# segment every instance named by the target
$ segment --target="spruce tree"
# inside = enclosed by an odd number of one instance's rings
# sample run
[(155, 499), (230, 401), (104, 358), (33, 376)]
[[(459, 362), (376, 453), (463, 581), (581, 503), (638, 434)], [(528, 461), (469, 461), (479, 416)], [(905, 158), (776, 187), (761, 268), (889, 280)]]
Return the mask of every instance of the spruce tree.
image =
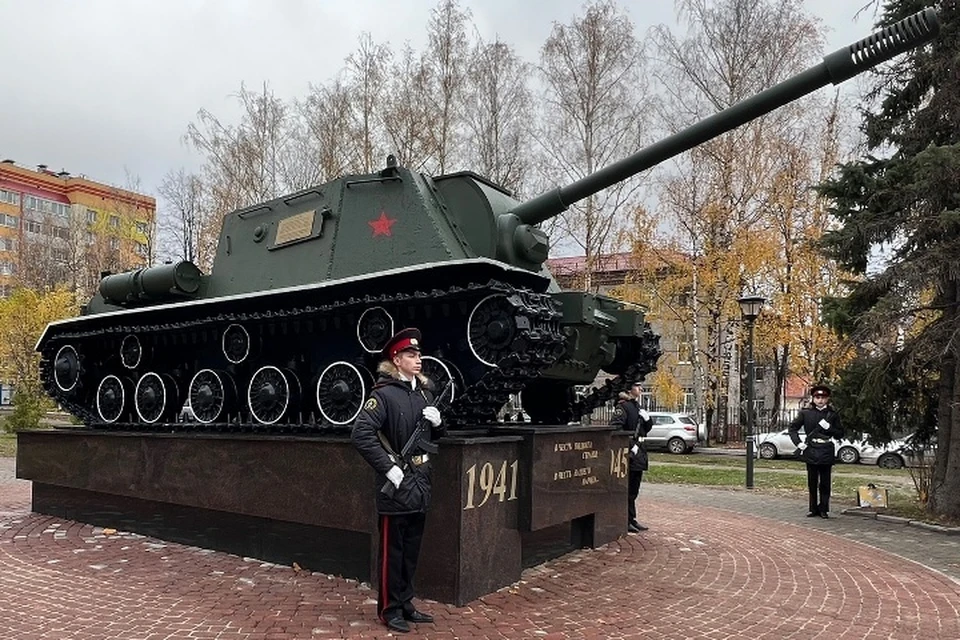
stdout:
[(941, 36), (925, 47), (898, 58), (877, 74), (862, 118), (868, 156), (841, 166), (835, 178), (822, 185), (821, 192), (831, 200), (831, 212), (843, 226), (825, 236), (825, 249), (844, 266), (863, 277), (852, 285), (850, 296), (836, 303), (831, 318), (858, 346), (859, 357), (846, 373), (839, 398), (851, 426), (886, 438), (911, 429), (937, 438), (938, 452), (927, 509), (931, 514), (960, 519), (960, 316), (957, 306), (960, 295), (960, 126), (960, 8), (956, 1), (889, 0), (883, 4), (878, 26), (884, 27), (931, 5), (937, 10), (941, 24)]

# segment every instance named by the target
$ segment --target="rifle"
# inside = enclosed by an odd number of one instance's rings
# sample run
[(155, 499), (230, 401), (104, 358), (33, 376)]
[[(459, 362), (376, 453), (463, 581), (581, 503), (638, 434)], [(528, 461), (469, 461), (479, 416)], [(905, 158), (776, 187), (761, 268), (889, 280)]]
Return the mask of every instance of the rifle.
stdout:
[[(401, 450), (398, 456), (399, 458), (398, 465), (406, 475), (409, 467), (408, 460), (408, 456), (418, 447), (428, 453), (437, 453), (438, 447), (430, 441), (426, 441), (422, 439), (423, 434), (428, 421), (422, 415), (416, 425), (415, 429)], [(396, 490), (396, 488), (390, 480), (387, 480), (379, 491), (392, 499)], [(440, 408), (443, 398), (453, 383), (452, 377), (448, 381), (439, 395), (437, 396), (435, 406)], [(382, 440), (386, 445), (386, 439)]]

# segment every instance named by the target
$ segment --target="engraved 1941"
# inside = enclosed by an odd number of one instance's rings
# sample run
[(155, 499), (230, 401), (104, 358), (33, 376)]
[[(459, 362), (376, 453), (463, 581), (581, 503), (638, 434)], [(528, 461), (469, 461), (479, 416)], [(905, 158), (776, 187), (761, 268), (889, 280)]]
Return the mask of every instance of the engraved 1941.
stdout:
[(478, 473), (478, 465), (472, 465), (466, 470), (467, 482), (467, 492), (464, 511), (484, 506), (494, 495), (498, 502), (517, 500), (518, 461), (509, 462), (505, 460), (495, 463), (487, 462), (481, 465)]

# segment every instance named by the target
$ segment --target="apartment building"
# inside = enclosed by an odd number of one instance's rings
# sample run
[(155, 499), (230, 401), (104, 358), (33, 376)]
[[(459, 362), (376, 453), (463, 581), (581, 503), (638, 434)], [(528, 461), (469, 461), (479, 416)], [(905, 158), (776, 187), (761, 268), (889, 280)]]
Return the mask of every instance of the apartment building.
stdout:
[(66, 284), (85, 294), (91, 293), (102, 269), (116, 270), (144, 265), (148, 262), (157, 202), (152, 197), (91, 180), (82, 175), (75, 176), (66, 171), (54, 172), (45, 165), (30, 168), (19, 165), (10, 159), (0, 160), (0, 297), (7, 297), (17, 283), (32, 286), (48, 286)]

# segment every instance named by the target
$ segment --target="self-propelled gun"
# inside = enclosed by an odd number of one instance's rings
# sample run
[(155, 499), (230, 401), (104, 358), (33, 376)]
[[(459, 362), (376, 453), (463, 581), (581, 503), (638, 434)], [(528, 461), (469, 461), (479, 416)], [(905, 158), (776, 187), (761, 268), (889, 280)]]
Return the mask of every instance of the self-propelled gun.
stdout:
[[(586, 414), (654, 369), (659, 353), (658, 340), (645, 320), (643, 309), (594, 293), (561, 291), (545, 265), (550, 242), (538, 224), (563, 212), (572, 204), (831, 83), (836, 84), (931, 39), (939, 29), (935, 13), (929, 9), (829, 55), (813, 67), (587, 177), (525, 202), (471, 171), (431, 177), (408, 170), (390, 156), (380, 172), (348, 176), (225, 215), (212, 271), (207, 275), (187, 261), (105, 276), (82, 316), (49, 324), (38, 343), (43, 387), (55, 401), (89, 425), (102, 428), (284, 431), (292, 429), (319, 430), (350, 426), (370, 390), (382, 345), (398, 329), (416, 325), (424, 334), (425, 370), (439, 382), (454, 380), (454, 400), (445, 415), (453, 424), (480, 425), (493, 421), (511, 394), (521, 393), (525, 410), (538, 423), (564, 423)], [(579, 398), (573, 387), (591, 384), (601, 370), (611, 375), (607, 383)], [(191, 409), (185, 422), (178, 419), (185, 404)]]

